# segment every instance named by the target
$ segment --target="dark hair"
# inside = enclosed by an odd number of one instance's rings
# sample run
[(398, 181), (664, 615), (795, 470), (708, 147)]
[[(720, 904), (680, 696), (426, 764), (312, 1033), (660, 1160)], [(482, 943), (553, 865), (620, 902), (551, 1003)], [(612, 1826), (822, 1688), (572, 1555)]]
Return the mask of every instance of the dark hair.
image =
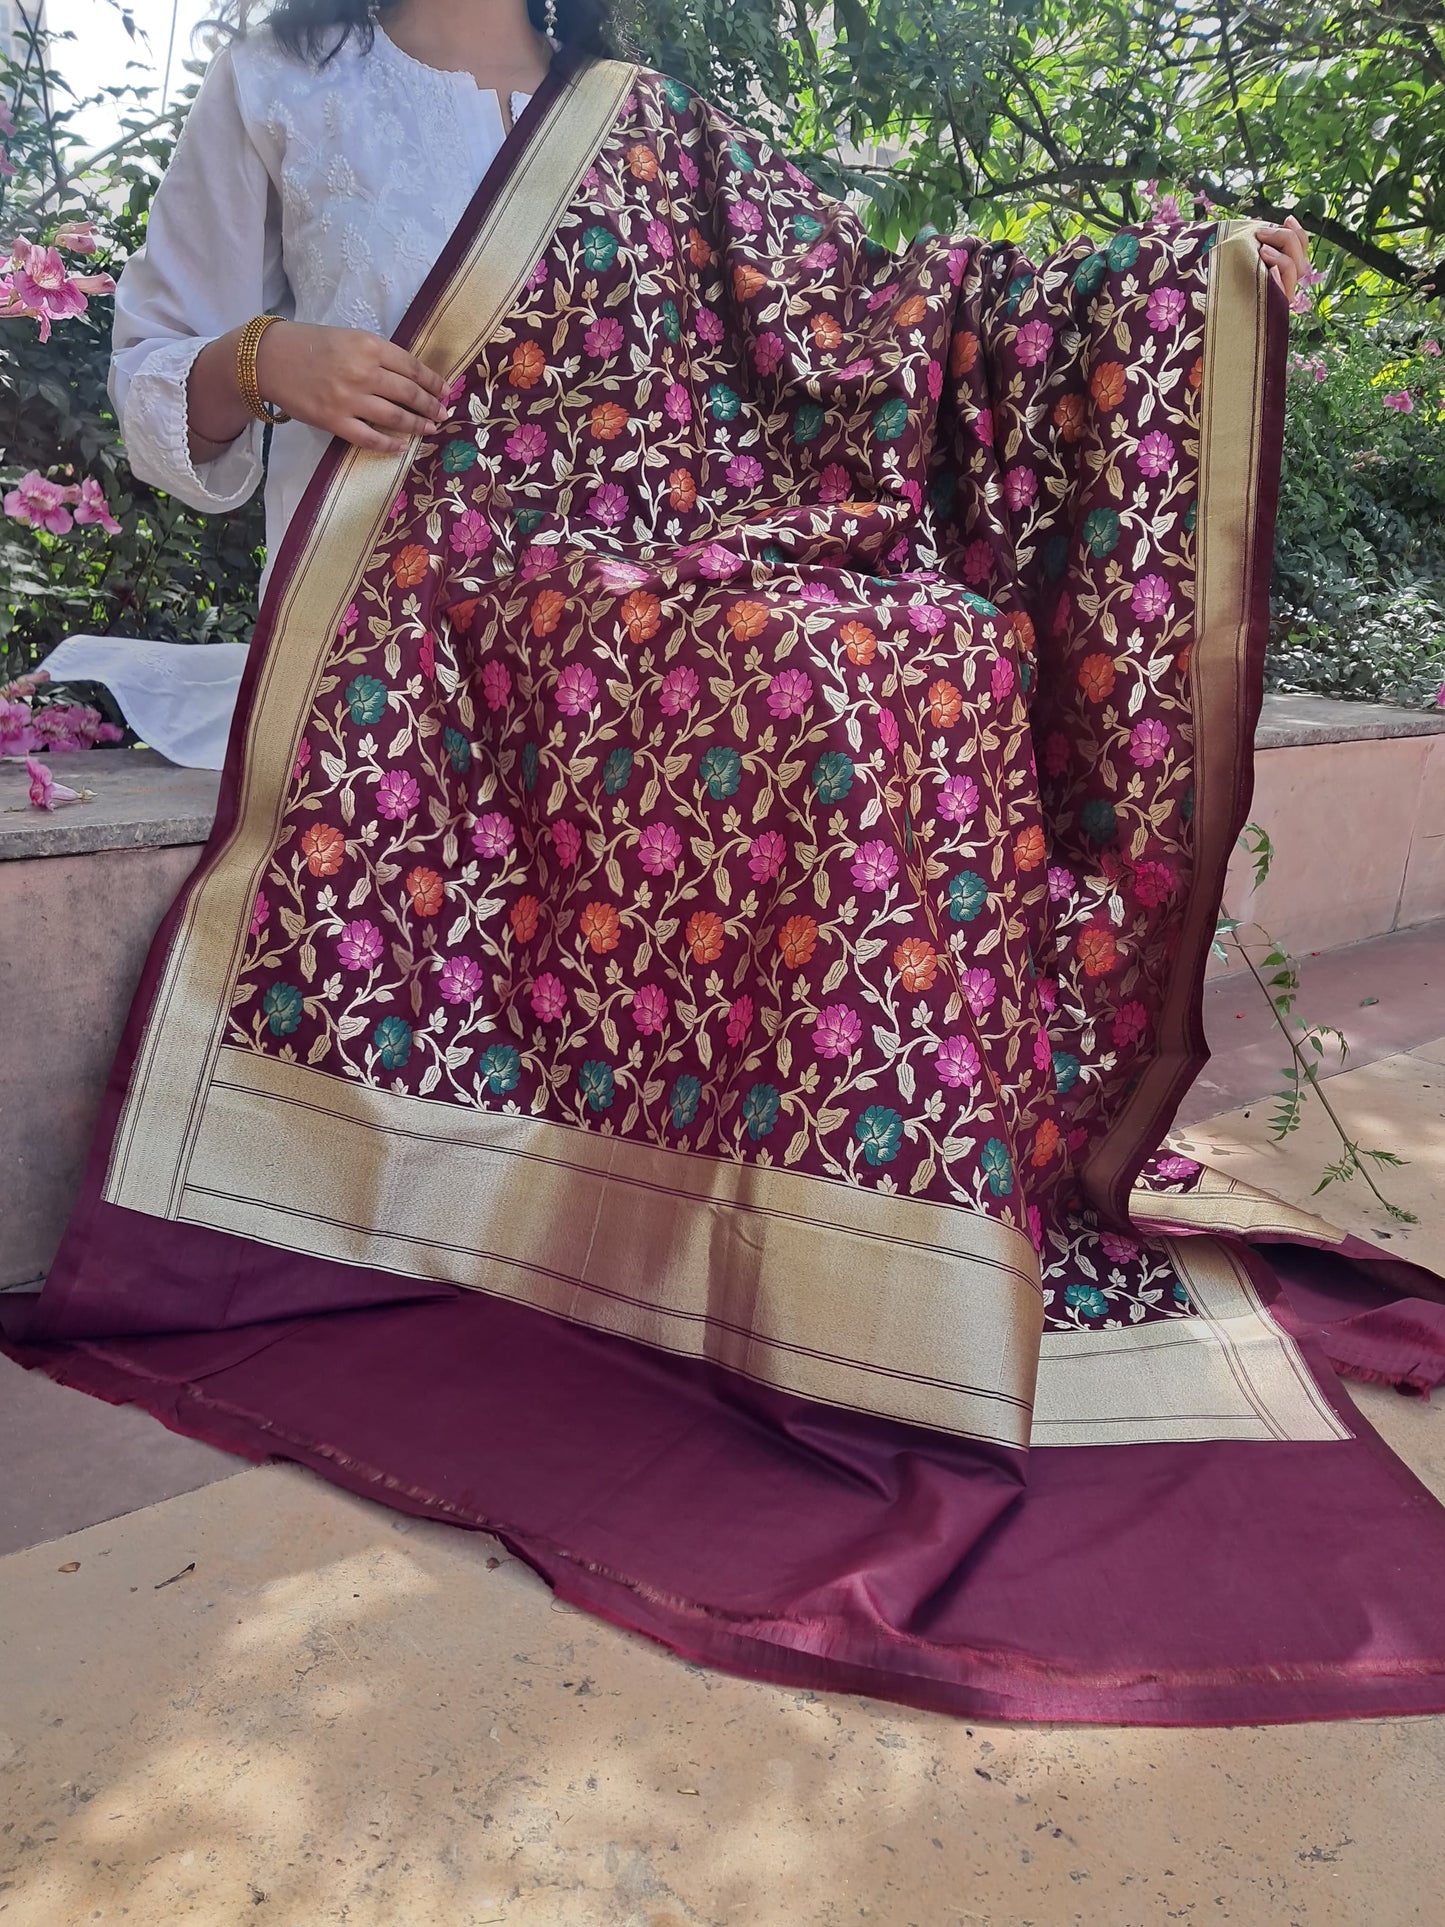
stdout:
[[(273, 0), (263, 13), (279, 45), (290, 55), (323, 65), (354, 36), (364, 51), (370, 51), (376, 26), (399, 0)], [(617, 50), (610, 0), (556, 0), (556, 35), (564, 50), (606, 58)], [(227, 0), (216, 23), (226, 33), (244, 32), (250, 17), (264, 10), (259, 0)], [(540, 32), (544, 30), (546, 0), (526, 0), (532, 25)]]

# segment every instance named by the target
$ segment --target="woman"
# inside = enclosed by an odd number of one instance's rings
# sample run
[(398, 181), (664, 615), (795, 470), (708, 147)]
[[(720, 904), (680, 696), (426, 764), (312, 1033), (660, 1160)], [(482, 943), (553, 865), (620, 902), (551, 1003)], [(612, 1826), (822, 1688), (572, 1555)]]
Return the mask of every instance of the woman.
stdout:
[[(762, 144), (663, 76), (591, 56), (551, 63), (520, 7), (398, 3), (371, 27), (314, 0), (223, 55), (207, 82), (120, 303), (116, 392), (134, 460), (196, 502), (237, 500), (258, 478), (258, 423), (274, 415), (270, 579), (208, 857), (161, 931), (129, 1027), (84, 1200), (16, 1356), (255, 1457), (280, 1450), (394, 1504), (499, 1532), (567, 1597), (723, 1665), (966, 1712), (1146, 1721), (1282, 1719), (1445, 1706), (1432, 1582), (1445, 1581), (1445, 1532), (1352, 1412), (1315, 1334), (1260, 1258), (1229, 1237), (1134, 1235), (1130, 1196), (1201, 1056), (1198, 995), (1228, 857), (1243, 815), (1267, 601), (1286, 299), (1304, 258), (1297, 233), (1182, 227), (1079, 243), (1035, 267), (1009, 246), (930, 239), (893, 258)], [(1177, 1158), (1155, 1169), (1154, 1223), (1228, 1231), (1230, 1210)], [(1380, 1356), (1334, 1324), (1328, 1356), (1348, 1369)], [(601, 31), (558, 4), (559, 38)], [(1417, 1362), (1433, 1306), (1404, 1320)]]

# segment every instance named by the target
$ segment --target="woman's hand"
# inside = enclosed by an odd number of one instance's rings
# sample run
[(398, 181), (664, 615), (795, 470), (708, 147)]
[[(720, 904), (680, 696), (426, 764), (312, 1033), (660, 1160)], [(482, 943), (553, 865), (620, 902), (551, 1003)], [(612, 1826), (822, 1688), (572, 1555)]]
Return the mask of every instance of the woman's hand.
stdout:
[(1309, 266), (1308, 237), (1298, 220), (1291, 214), (1282, 226), (1261, 226), (1256, 235), (1261, 256), (1273, 281), (1280, 287), (1287, 299), (1292, 300)]
[(281, 321), (268, 328), (259, 343), (256, 372), (260, 395), (292, 417), (363, 448), (384, 452), (404, 452), (410, 440), (428, 433), (444, 416), (442, 379), (413, 356), (382, 337), (365, 331)]

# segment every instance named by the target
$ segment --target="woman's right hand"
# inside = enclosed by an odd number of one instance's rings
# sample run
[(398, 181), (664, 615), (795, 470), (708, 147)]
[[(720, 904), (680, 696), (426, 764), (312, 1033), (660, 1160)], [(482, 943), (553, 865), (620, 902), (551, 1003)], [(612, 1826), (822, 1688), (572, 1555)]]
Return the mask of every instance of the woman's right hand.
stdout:
[(392, 341), (363, 330), (307, 324), (283, 320), (270, 325), (259, 342), (256, 369), (259, 393), (290, 416), (364, 449), (402, 453), (416, 437), (427, 434), (445, 415), (443, 379)]

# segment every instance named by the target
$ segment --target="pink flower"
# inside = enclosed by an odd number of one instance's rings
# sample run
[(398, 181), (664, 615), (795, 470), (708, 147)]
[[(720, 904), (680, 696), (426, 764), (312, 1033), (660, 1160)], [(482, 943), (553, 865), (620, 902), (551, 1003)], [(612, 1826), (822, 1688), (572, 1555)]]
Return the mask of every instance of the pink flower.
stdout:
[(381, 932), (371, 921), (359, 920), (344, 925), (338, 937), (338, 950), (341, 964), (345, 969), (358, 972), (372, 969), (381, 958), (384, 950), (384, 940)]
[(1141, 904), (1147, 908), (1158, 907), (1173, 895), (1176, 885), (1175, 874), (1169, 866), (1159, 861), (1149, 860), (1138, 863), (1134, 871), (1133, 878), (1134, 891)]
[(504, 857), (514, 844), (515, 834), (511, 820), (504, 813), (494, 812), (480, 817), (473, 826), (471, 840), (474, 851), (480, 856), (493, 859)]
[(394, 522), (404, 514), (408, 504), (408, 497), (404, 489), (396, 497), (392, 503), (389, 512), (389, 520)]
[(558, 709), (564, 715), (578, 715), (590, 713), (598, 698), (598, 683), (592, 671), (583, 664), (572, 663), (563, 668), (556, 679), (555, 698)]
[(1056, 978), (1041, 976), (1037, 981), (1037, 992), (1041, 1008), (1048, 1014), (1053, 1014), (1058, 1005), (1058, 986)]
[(991, 691), (994, 701), (1001, 702), (1014, 688), (1015, 674), (1013, 662), (1009, 657), (1001, 656), (994, 659), (991, 670)]
[[(55, 246), (64, 251), (89, 256), (99, 251), (99, 238), (95, 223), (89, 220), (67, 222), (57, 229), (54, 238)], [(0, 132), (13, 131), (1, 128)]]
[(552, 825), (550, 833), (556, 855), (562, 868), (569, 869), (575, 864), (580, 854), (582, 843), (581, 834), (576, 825), (566, 819), (559, 819)]
[(1428, 356), (1437, 357), (1441, 355), (1442, 351), (1440, 343), (1430, 338), (1422, 344), (1421, 352)]
[(726, 1033), (726, 1040), (729, 1047), (736, 1049), (744, 1043), (751, 1029), (754, 1017), (754, 1007), (752, 999), (744, 994), (734, 1002), (729, 1011)]
[(1047, 874), (1049, 894), (1051, 902), (1067, 902), (1072, 899), (1075, 888), (1075, 879), (1071, 871), (1063, 866), (1049, 867)]
[(435, 640), (432, 632), (426, 631), (418, 648), (418, 663), (423, 673), (429, 681), (435, 679)]
[(29, 777), (29, 800), (33, 807), (51, 811), (60, 803), (84, 799), (90, 793), (77, 790), (57, 781), (48, 767), (30, 756), (26, 757), (26, 766)]
[(1147, 768), (1163, 760), (1169, 749), (1171, 740), (1167, 727), (1158, 718), (1145, 718), (1136, 724), (1130, 735), (1130, 755), (1137, 767)]
[(1185, 296), (1180, 289), (1168, 285), (1154, 288), (1149, 297), (1146, 308), (1146, 316), (1152, 330), (1162, 332), (1176, 327), (1185, 312), (1186, 304)]
[(836, 264), (838, 257), (837, 249), (830, 242), (818, 242), (803, 257), (803, 265), (810, 272), (828, 271)]
[(1009, 507), (1016, 512), (1021, 510), (1034, 500), (1038, 489), (1038, 477), (1032, 469), (1024, 465), (1017, 465), (1004, 472), (1004, 494)]
[(690, 668), (680, 666), (671, 670), (663, 680), (659, 690), (659, 705), (664, 714), (672, 716), (689, 712), (697, 700), (700, 685), (697, 676)]
[(1100, 1233), (1099, 1243), (1104, 1254), (1112, 1263), (1125, 1263), (1137, 1259), (1139, 1255), (1139, 1247), (1136, 1241), (1118, 1233)]
[[(544, 257), (537, 264), (525, 284), (527, 289), (534, 292), (539, 291), (548, 284), (548, 264)], [(589, 170), (588, 186), (596, 186), (596, 169)]]
[(749, 870), (754, 880), (760, 883), (770, 881), (780, 873), (788, 855), (788, 845), (778, 832), (770, 830), (760, 834), (749, 846)]
[(78, 492), (70, 490), (32, 470), (23, 477), (14, 490), (4, 494), (3, 503), (5, 514), (24, 525), (39, 528), (54, 534), (65, 534), (72, 529), (73, 519), (67, 504), (75, 500)]
[(799, 593), (803, 599), (822, 605), (836, 605), (840, 600), (839, 596), (829, 584), (822, 582), (807, 582), (802, 585)]
[(763, 468), (757, 459), (749, 455), (738, 455), (729, 463), (726, 473), (729, 484), (736, 489), (747, 489), (755, 487), (763, 478)]
[(674, 422), (683, 426), (690, 421), (692, 416), (692, 401), (688, 390), (682, 383), (675, 383), (669, 387), (664, 398), (664, 413)]
[(312, 748), (309, 739), (303, 738), (297, 752), (292, 771), (292, 782), (297, 782), (312, 760)]
[(997, 993), (996, 980), (991, 972), (981, 967), (975, 967), (961, 974), (960, 985), (965, 1001), (975, 1020), (981, 1021), (994, 1004)]
[(678, 164), (679, 172), (687, 185), (691, 188), (696, 188), (700, 181), (700, 172), (696, 163), (689, 154), (684, 152), (678, 155)]
[(948, 619), (945, 611), (925, 599), (914, 599), (908, 606), (907, 613), (910, 627), (923, 635), (939, 635), (947, 627)]
[(348, 605), (340, 620), (338, 634), (343, 637), (352, 629), (356, 627), (359, 621), (359, 607), (354, 601)]
[(469, 559), (486, 551), (492, 544), (493, 532), (487, 520), (477, 510), (468, 509), (459, 516), (451, 529), (449, 538), (450, 546), (456, 552)]
[(1174, 1183), (1186, 1181), (1199, 1173), (1201, 1166), (1195, 1161), (1186, 1157), (1173, 1155), (1159, 1158), (1155, 1167), (1158, 1175), (1167, 1182)]
[(984, 446), (992, 447), (994, 442), (994, 423), (991, 409), (981, 407), (975, 412), (974, 429), (978, 439)]
[(936, 1057), (936, 1071), (940, 1082), (950, 1088), (973, 1087), (981, 1080), (982, 1068), (977, 1048), (971, 1040), (956, 1035), (943, 1040)]
[(1411, 414), (1414, 410), (1413, 395), (1407, 390), (1401, 390), (1383, 396), (1383, 406), (1401, 414)]
[(649, 1036), (661, 1031), (667, 1020), (669, 1009), (669, 999), (659, 986), (648, 984), (639, 987), (634, 994), (631, 1007), (633, 1020), (640, 1035)]
[(771, 714), (780, 720), (805, 714), (812, 701), (814, 688), (807, 674), (800, 669), (793, 668), (782, 671), (773, 678), (769, 686), (767, 700)]
[(121, 533), (120, 525), (111, 512), (101, 485), (93, 478), (87, 477), (80, 483), (78, 504), (75, 510), (75, 522), (80, 525), (99, 525), (109, 536)]
[(1141, 471), (1147, 476), (1154, 477), (1169, 472), (1175, 466), (1175, 446), (1170, 437), (1162, 431), (1155, 430), (1145, 435), (1139, 444), (1138, 459)]
[(250, 934), (253, 939), (259, 937), (266, 927), (269, 920), (270, 906), (264, 891), (258, 891), (254, 902), (252, 919), (250, 925)]
[(549, 972), (538, 975), (531, 988), (531, 1003), (536, 1016), (544, 1023), (555, 1022), (561, 1018), (567, 1007), (567, 991), (555, 974)]
[(716, 345), (724, 339), (725, 327), (715, 312), (705, 306), (697, 309), (696, 328), (698, 338), (708, 345)]
[(384, 774), (377, 785), (376, 804), (378, 814), (392, 820), (404, 819), (414, 812), (420, 802), (420, 792), (416, 780), (405, 770), (391, 770)]
[(1034, 319), (1020, 325), (1016, 339), (1016, 351), (1019, 362), (1025, 367), (1037, 365), (1046, 359), (1054, 341), (1054, 332), (1050, 324), (1040, 319)]
[(605, 359), (615, 356), (621, 349), (624, 342), (624, 332), (619, 321), (612, 317), (604, 317), (593, 323), (584, 334), (583, 344), (587, 355)]
[(764, 376), (771, 374), (782, 361), (784, 354), (784, 341), (775, 333), (766, 333), (759, 337), (754, 346), (754, 362), (758, 373)]
[(988, 580), (992, 572), (993, 560), (991, 544), (985, 539), (979, 538), (966, 546), (962, 559), (962, 566), (965, 583), (974, 588)]
[(729, 223), (741, 233), (759, 233), (763, 226), (763, 217), (760, 209), (750, 201), (745, 200), (732, 203), (727, 210)]
[(512, 684), (510, 673), (504, 664), (496, 660), (489, 660), (483, 667), (481, 680), (484, 698), (490, 710), (495, 711), (505, 708), (509, 701)]
[(944, 379), (942, 366), (936, 362), (930, 362), (926, 375), (927, 388), (930, 399), (936, 402), (940, 399), (943, 391)]
[(850, 1056), (859, 1046), (863, 1033), (862, 1023), (857, 1013), (847, 1004), (837, 1004), (822, 1008), (818, 1012), (812, 1038), (814, 1049), (819, 1057), (827, 1059)]
[(13, 243), (11, 260), (14, 271), (3, 283), (3, 314), (33, 316), (39, 323), (39, 338), (43, 342), (49, 341), (52, 321), (75, 317), (87, 309), (87, 296), (114, 293), (115, 283), (109, 275), (71, 276), (55, 247), (39, 247), (21, 238)]
[(899, 872), (899, 861), (896, 851), (884, 840), (872, 840), (861, 846), (854, 857), (851, 872), (855, 886), (866, 894), (884, 891), (892, 882)]
[(961, 772), (949, 778), (941, 784), (936, 808), (940, 818), (963, 825), (970, 821), (978, 809), (980, 801), (979, 790), (973, 778)]
[(595, 490), (589, 501), (589, 510), (599, 525), (609, 528), (618, 526), (625, 520), (628, 509), (628, 499), (624, 490), (618, 484), (606, 483)]
[(547, 452), (548, 439), (544, 429), (539, 423), (527, 422), (519, 425), (509, 437), (505, 445), (507, 456), (525, 466), (530, 466), (541, 460)]
[(1137, 583), (1132, 592), (1131, 601), (1134, 614), (1142, 621), (1156, 620), (1168, 614), (1173, 604), (1172, 592), (1168, 583), (1157, 574), (1147, 574)]
[(439, 995), (448, 1003), (455, 1005), (474, 1002), (481, 993), (484, 981), (480, 965), (471, 956), (459, 955), (448, 959), (442, 965), (438, 985)]
[(0, 693), (0, 755), (21, 755), (37, 747), (39, 739), (32, 725), (32, 713), (28, 702), (9, 698)]
[(663, 822), (654, 822), (644, 827), (639, 838), (638, 861), (647, 874), (655, 876), (672, 873), (676, 868), (683, 849), (681, 837), (673, 825)]
[(1144, 1005), (1137, 1001), (1131, 1001), (1122, 1005), (1116, 1013), (1112, 1025), (1112, 1036), (1115, 1046), (1122, 1049), (1130, 1048), (1144, 1037), (1148, 1029), (1148, 1016)]
[(702, 574), (710, 580), (724, 581), (729, 579), (745, 566), (743, 559), (719, 543), (708, 543), (698, 555), (699, 568)]
[(896, 718), (891, 711), (880, 707), (876, 712), (879, 736), (886, 751), (891, 755), (897, 752), (900, 739), (899, 728)]
[(1045, 1073), (1051, 1071), (1052, 1061), (1052, 1051), (1050, 1035), (1045, 1025), (1041, 1024), (1036, 1028), (1033, 1055), (1033, 1061), (1036, 1072)]
[(826, 465), (819, 476), (818, 491), (820, 501), (829, 505), (850, 499), (854, 485), (851, 473), (847, 467), (840, 463), (835, 462)]

